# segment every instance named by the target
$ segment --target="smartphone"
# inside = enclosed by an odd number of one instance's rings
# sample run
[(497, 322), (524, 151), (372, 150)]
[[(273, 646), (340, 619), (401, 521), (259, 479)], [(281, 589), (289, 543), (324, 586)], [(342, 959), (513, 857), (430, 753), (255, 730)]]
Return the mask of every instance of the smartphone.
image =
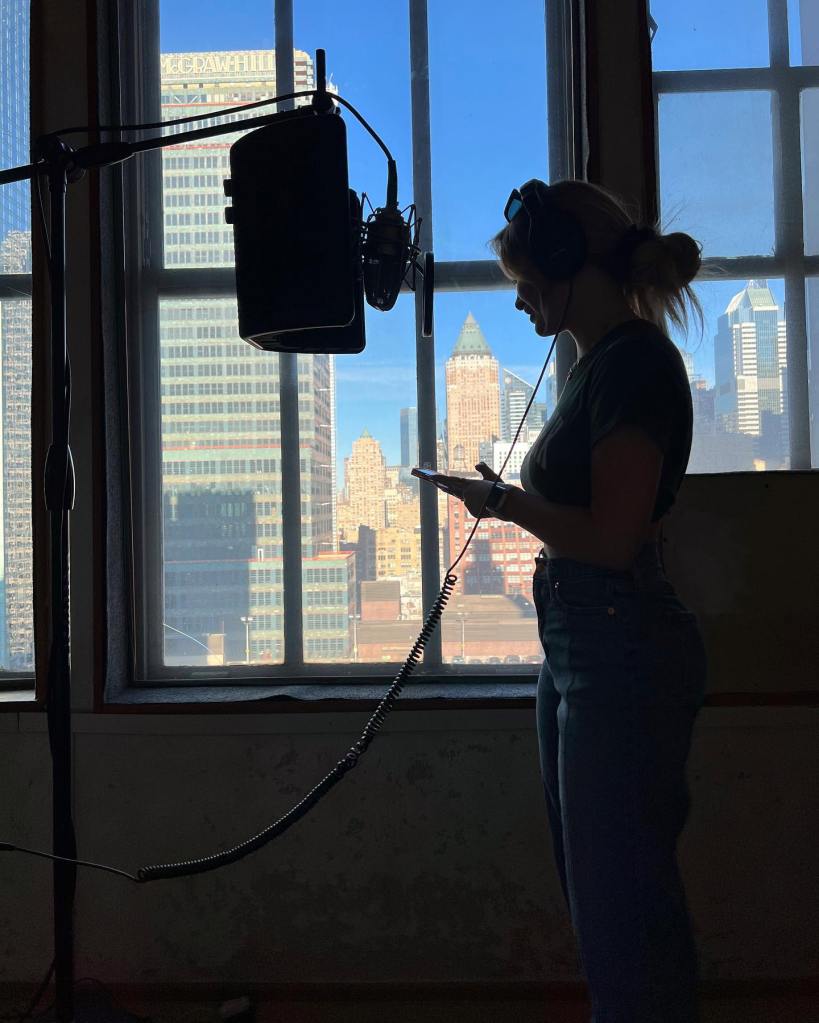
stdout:
[(459, 496), (459, 491), (451, 488), (448, 477), (435, 471), (431, 470), (415, 467), (411, 469), (411, 474), (421, 479), (432, 483), (444, 492)]

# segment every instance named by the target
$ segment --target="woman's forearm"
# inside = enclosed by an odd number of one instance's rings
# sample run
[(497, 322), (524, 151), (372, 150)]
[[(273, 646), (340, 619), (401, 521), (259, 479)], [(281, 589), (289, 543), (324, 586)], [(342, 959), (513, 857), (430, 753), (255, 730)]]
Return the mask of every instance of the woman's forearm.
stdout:
[(594, 519), (589, 508), (551, 502), (514, 486), (503, 504), (501, 517), (516, 524), (539, 539), (543, 544), (558, 549), (563, 556), (590, 563), (618, 569), (626, 567), (630, 560), (625, 552), (615, 551), (613, 541)]

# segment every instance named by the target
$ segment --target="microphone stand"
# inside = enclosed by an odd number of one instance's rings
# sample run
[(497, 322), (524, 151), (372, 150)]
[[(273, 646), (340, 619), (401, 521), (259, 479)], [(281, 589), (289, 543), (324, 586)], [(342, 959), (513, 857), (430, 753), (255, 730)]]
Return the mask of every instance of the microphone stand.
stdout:
[[(35, 145), (35, 163), (0, 172), (0, 185), (46, 175), (49, 188), (50, 249), (48, 256), (50, 286), (51, 408), (52, 440), (47, 454), (44, 476), (44, 496), (50, 519), (51, 581), (48, 619), (50, 640), (46, 705), (52, 760), (52, 821), (54, 857), (53, 878), (53, 904), (55, 955), (56, 1019), (60, 1023), (81, 1023), (74, 1015), (74, 944), (73, 915), (76, 875), (76, 846), (72, 816), (72, 776), (69, 556), (69, 513), (74, 507), (75, 477), (69, 442), (70, 424), (70, 370), (68, 358), (66, 310), (66, 202), (68, 185), (81, 179), (86, 170), (119, 163), (136, 154), (190, 141), (234, 133), (274, 122), (281, 115), (274, 113), (216, 126), (185, 131), (134, 142), (106, 142), (75, 149), (53, 134), (42, 136)], [(335, 108), (326, 93), (323, 75), (319, 75), (313, 107), (319, 116)]]

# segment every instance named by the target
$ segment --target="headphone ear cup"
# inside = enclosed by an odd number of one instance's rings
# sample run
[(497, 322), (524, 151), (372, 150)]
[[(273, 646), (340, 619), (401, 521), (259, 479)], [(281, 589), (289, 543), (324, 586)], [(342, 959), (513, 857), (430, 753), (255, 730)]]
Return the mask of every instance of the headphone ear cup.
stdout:
[(533, 226), (532, 239), (532, 254), (538, 267), (547, 278), (558, 281), (566, 280), (578, 272), (586, 261), (587, 251), (587, 243), (585, 233), (576, 218), (558, 209), (550, 202), (545, 202)]

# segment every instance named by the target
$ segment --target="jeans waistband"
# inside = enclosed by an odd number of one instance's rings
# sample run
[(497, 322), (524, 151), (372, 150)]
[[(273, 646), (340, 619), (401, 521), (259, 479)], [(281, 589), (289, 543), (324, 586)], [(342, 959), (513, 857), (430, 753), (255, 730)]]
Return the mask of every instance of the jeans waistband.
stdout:
[(535, 558), (535, 578), (549, 579), (550, 583), (572, 579), (585, 579), (590, 578), (611, 579), (638, 589), (643, 589), (655, 581), (664, 581), (666, 577), (661, 558), (659, 542), (651, 541), (641, 547), (629, 568), (622, 570), (595, 565), (564, 557), (548, 558), (542, 548)]

